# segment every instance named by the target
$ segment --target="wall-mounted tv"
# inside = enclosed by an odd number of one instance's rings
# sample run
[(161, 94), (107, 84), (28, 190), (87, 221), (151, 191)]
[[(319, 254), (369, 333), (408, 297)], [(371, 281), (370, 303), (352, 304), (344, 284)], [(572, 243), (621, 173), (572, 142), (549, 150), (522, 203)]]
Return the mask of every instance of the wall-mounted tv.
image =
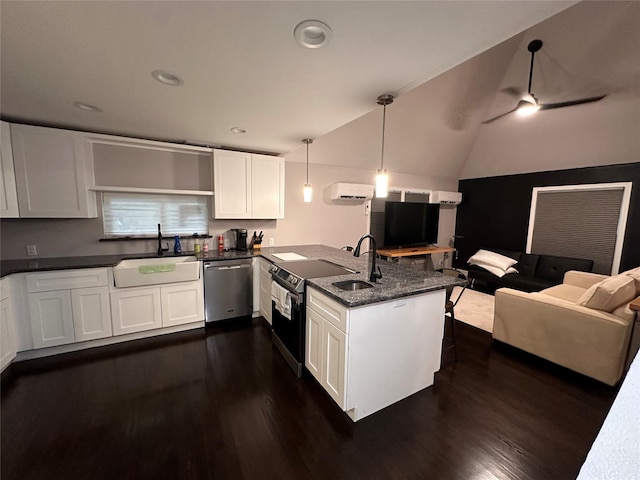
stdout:
[(385, 202), (385, 226), (384, 247), (396, 247), (423, 246), (437, 243), (440, 206), (435, 204), (404, 202)]

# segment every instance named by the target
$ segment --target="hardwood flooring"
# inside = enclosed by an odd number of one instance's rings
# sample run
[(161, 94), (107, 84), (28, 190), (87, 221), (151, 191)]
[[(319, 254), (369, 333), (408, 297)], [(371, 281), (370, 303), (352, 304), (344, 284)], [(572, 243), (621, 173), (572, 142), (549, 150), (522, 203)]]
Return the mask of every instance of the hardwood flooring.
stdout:
[(2, 376), (1, 472), (2, 480), (69, 479), (445, 479), (570, 479), (575, 478), (618, 390), (492, 341), (490, 334), (458, 322), (456, 328), (458, 363), (446, 361), (433, 386), (354, 424), (343, 414), (309, 374), (297, 380), (271, 343), (264, 319), (219, 326), (17, 364)]

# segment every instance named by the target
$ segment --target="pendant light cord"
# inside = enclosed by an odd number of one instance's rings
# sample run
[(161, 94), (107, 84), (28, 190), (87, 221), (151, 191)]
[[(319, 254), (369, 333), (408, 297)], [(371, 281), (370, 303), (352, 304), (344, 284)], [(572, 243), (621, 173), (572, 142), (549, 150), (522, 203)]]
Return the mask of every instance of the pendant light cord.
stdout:
[(308, 153), (309, 147), (309, 143), (307, 140), (306, 145), (306, 182), (307, 186), (309, 183), (309, 179), (308, 181), (309, 175), (309, 151)]
[(385, 169), (384, 168), (383, 166), (384, 160), (384, 153), (385, 133), (386, 113), (386, 102), (383, 106), (383, 112), (382, 133), (382, 137), (381, 158), (381, 170)]

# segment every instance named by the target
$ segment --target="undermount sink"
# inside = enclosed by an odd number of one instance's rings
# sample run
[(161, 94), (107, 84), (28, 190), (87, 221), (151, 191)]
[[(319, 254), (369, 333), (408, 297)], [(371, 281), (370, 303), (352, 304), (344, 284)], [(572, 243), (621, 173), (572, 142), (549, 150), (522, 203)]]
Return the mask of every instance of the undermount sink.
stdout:
[(373, 285), (364, 281), (360, 280), (346, 280), (332, 283), (332, 285), (342, 290), (349, 291), (354, 291), (362, 289), (371, 288), (373, 287)]
[(195, 256), (183, 256), (179, 257), (146, 258), (142, 259), (128, 259), (120, 261), (113, 269), (114, 278), (116, 287), (131, 287), (160, 284), (198, 280), (200, 277), (200, 263)]

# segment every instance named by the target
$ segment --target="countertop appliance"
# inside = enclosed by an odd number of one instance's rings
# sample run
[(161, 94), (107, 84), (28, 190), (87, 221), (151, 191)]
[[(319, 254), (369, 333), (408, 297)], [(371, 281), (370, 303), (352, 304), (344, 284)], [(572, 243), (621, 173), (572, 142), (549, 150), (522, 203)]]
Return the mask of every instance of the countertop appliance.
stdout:
[(279, 262), (271, 266), (272, 280), (272, 341), (297, 376), (301, 376), (304, 363), (305, 331), (306, 327), (305, 280), (309, 279), (357, 273), (358, 272), (325, 260), (299, 260), (297, 261)]
[(204, 296), (205, 304), (205, 321), (209, 323), (227, 319), (252, 315), (253, 309), (253, 276), (252, 259), (240, 259), (236, 260), (216, 261), (203, 261)]
[(247, 240), (247, 229), (241, 228), (234, 228), (226, 231), (224, 235), (226, 238), (225, 247), (229, 250), (234, 250), (245, 251), (248, 249)]

